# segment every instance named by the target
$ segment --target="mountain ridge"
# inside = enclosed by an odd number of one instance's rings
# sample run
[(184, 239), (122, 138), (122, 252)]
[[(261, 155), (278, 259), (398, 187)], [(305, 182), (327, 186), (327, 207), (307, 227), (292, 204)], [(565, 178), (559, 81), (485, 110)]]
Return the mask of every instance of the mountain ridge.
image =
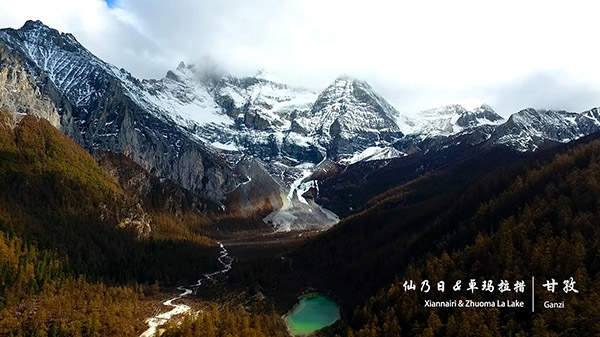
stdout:
[(3, 60), (19, 59), (24, 66), (23, 71), (35, 78), (41, 93), (53, 101), (59, 116), (61, 130), (89, 150), (104, 149), (124, 153), (136, 162), (160, 177), (167, 177), (204, 197), (218, 201), (223, 200), (227, 191), (233, 189), (237, 183), (237, 177), (220, 157), (212, 154), (212, 150), (191, 137), (186, 131), (173, 126), (168, 115), (154, 114), (140, 107), (131, 93), (140, 83), (128, 73), (107, 64), (95, 57), (79, 44), (72, 35), (60, 34), (39, 22), (28, 21), (21, 30), (5, 29), (0, 31), (1, 44), (7, 47), (11, 54), (2, 55)]
[[(486, 104), (470, 110), (456, 104), (423, 111), (415, 116), (402, 115), (365, 81), (342, 75), (320, 92), (275, 82), (263, 74), (239, 78), (228, 74), (212, 61), (198, 67), (182, 62), (160, 79), (137, 79), (125, 70), (106, 63), (86, 49), (70, 33), (60, 33), (38, 21), (27, 21), (21, 29), (0, 29), (0, 57), (2, 69), (0, 96), (2, 106), (16, 114), (33, 113), (45, 118), (89, 151), (105, 150), (122, 153), (159, 178), (169, 179), (205, 199), (221, 205), (225, 212), (229, 197), (250, 178), (234, 169), (245, 156), (253, 157), (289, 195), (297, 195), (293, 189), (306, 183), (311, 170), (327, 159), (346, 166), (365, 161), (389, 160), (463, 145), (488, 147), (505, 146), (520, 152), (534, 151), (541, 147), (567, 142), (600, 130), (600, 120), (597, 107), (582, 113), (521, 110), (505, 120)], [(268, 195), (253, 198), (260, 204), (272, 197)], [(304, 200), (300, 194), (295, 202)], [(13, 90), (22, 87), (28, 90)]]

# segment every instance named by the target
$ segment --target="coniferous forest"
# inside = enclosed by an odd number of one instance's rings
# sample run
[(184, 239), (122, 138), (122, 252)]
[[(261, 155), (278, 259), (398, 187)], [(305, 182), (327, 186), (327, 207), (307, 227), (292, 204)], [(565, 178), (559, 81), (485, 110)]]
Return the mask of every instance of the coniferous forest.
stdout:
[[(0, 126), (0, 278), (0, 335), (13, 336), (137, 336), (146, 324), (140, 319), (154, 312), (164, 294), (159, 293), (160, 287), (169, 287), (185, 282), (193, 282), (196, 276), (216, 268), (216, 249), (214, 241), (195, 232), (207, 222), (200, 213), (183, 214), (178, 218), (151, 204), (144, 209), (136, 205), (134, 197), (112, 176), (103, 171), (90, 155), (44, 120), (31, 116), (24, 117), (14, 129), (8, 128), (9, 117), (3, 114)], [(137, 212), (146, 212), (152, 215), (154, 233), (141, 237), (139, 228), (120, 224)], [(277, 325), (265, 325), (265, 329), (280, 329)], [(232, 311), (230, 315), (236, 316), (239, 311)]]
[[(306, 245), (301, 251), (306, 260), (315, 261), (313, 268), (331, 268), (349, 260), (331, 279), (339, 294), (348, 294), (345, 300), (353, 304), (359, 302), (350, 315), (348, 331), (341, 335), (356, 336), (592, 336), (600, 334), (596, 308), (598, 304), (598, 220), (598, 178), (600, 174), (600, 140), (588, 140), (570, 149), (543, 155), (529, 162), (502, 168), (447, 196), (436, 196), (431, 200), (410, 202), (411, 186), (387, 194), (370, 209), (349, 219), (335, 231)], [(433, 288), (438, 281), (445, 281), (448, 288), (460, 279), (465, 286), (469, 278), (477, 279), (479, 288), (482, 280), (528, 280), (533, 275), (540, 279), (536, 292), (538, 309), (534, 314), (528, 305), (527, 309), (477, 308), (424, 308), (424, 300), (474, 299), (479, 300), (502, 298), (498, 293), (435, 292), (425, 293), (418, 292), (421, 280), (428, 280)], [(579, 294), (544, 293), (541, 283), (546, 279), (567, 280), (570, 276), (576, 280)], [(545, 300), (557, 301), (564, 300), (568, 308), (557, 310), (541, 308)], [(415, 280), (417, 291), (404, 291), (404, 281)], [(369, 287), (380, 289), (365, 297), (356, 297)], [(415, 189), (422, 194), (428, 183), (422, 182)], [(382, 285), (391, 278), (390, 285)]]
[[(600, 141), (589, 138), (512, 163), (471, 180), (468, 184), (455, 184), (465, 166), (460, 165), (410, 181), (371, 200), (370, 207), (342, 221), (338, 226), (287, 253), (295, 262), (291, 269), (268, 258), (262, 262), (259, 276), (251, 260), (232, 274), (232, 285), (260, 285), (277, 290), (277, 279), (292, 273), (318, 273), (327, 277), (321, 284), (333, 290), (343, 305), (346, 321), (337, 325), (330, 333), (351, 336), (512, 336), (595, 335), (600, 333), (596, 315), (598, 284), (598, 180), (600, 176)], [(156, 217), (157, 224), (179, 228), (169, 232), (189, 234), (165, 238), (165, 232), (140, 237), (139, 228), (114, 226), (135, 197), (101, 169), (92, 157), (41, 119), (25, 117), (14, 130), (2, 128), (2, 193), (0, 250), (2, 297), (1, 333), (12, 336), (71, 336), (136, 335), (145, 325), (135, 318), (146, 315), (155, 306), (160, 287), (173, 285), (215, 267), (213, 241), (199, 234), (209, 220), (198, 215), (196, 229), (178, 218)], [(426, 293), (403, 290), (405, 280), (454, 283), (458, 279), (527, 280), (531, 275), (576, 280), (579, 294), (548, 294), (536, 288), (539, 299), (564, 300), (569, 305), (560, 312), (541, 309), (534, 314), (525, 309), (479, 308), (424, 308), (423, 300), (467, 299), (465, 292)], [(223, 335), (256, 336), (287, 335), (286, 327), (276, 310), (263, 305), (250, 309), (237, 305), (222, 307), (211, 305), (197, 314), (184, 317), (181, 323), (165, 325), (164, 336), (219, 336)], [(494, 300), (497, 295), (476, 292), (471, 299)], [(514, 293), (505, 298), (519, 298)]]
[(591, 4), (418, 2), (278, 1), (1, 0), (0, 11), (0, 337), (530, 337), (600, 336), (600, 93), (596, 6)]

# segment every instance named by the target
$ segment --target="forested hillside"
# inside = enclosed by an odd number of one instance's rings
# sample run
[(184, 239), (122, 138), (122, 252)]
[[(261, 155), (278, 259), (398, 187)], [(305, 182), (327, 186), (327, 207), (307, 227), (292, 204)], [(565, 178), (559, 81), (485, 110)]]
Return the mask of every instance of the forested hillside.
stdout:
[[(389, 192), (370, 210), (351, 218), (339, 228), (340, 233), (333, 231), (317, 242), (330, 245), (332, 251), (329, 255), (321, 250), (309, 252), (313, 254), (324, 253), (323, 258), (314, 264), (321, 268), (331, 268), (342, 259), (351, 265), (347, 268), (339, 267), (335, 280), (345, 276), (348, 281), (337, 286), (341, 295), (348, 296), (353, 291), (363, 295), (362, 289), (373, 289), (391, 274), (395, 274), (397, 281), (381, 290), (358, 307), (352, 315), (348, 336), (593, 336), (600, 334), (598, 311), (600, 288), (600, 206), (600, 140), (591, 140), (566, 151), (562, 151), (549, 159), (542, 156), (533, 162), (500, 170), (457, 192), (436, 196), (421, 202), (407, 203), (407, 197), (415, 194), (410, 185)], [(478, 300), (493, 300), (501, 297), (497, 294), (453, 292), (423, 294), (418, 291), (404, 291), (403, 282), (411, 279), (417, 282), (427, 279), (433, 284), (440, 280), (452, 285), (456, 280), (483, 279), (529, 280), (533, 275), (541, 281), (535, 292), (539, 302), (535, 313), (531, 313), (531, 306), (523, 309), (489, 308), (424, 308), (424, 299), (440, 300), (472, 298)], [(576, 280), (579, 293), (566, 295), (545, 293), (540, 283), (549, 278), (564, 280), (570, 277)], [(541, 304), (544, 300), (565, 301), (565, 309), (544, 309)], [(431, 185), (415, 182), (419, 189)], [(349, 304), (354, 302), (348, 297), (343, 297)]]
[(87, 282), (83, 276), (77, 276), (63, 259), (57, 253), (47, 250), (39, 250), (30, 242), (24, 241), (14, 234), (7, 234), (5, 224), (1, 222), (2, 228), (0, 235), (0, 336), (135, 336), (143, 327), (143, 323), (135, 318), (151, 312), (150, 301), (145, 299), (157, 290), (153, 288), (134, 285), (126, 286), (108, 286), (99, 282)]
[(160, 336), (165, 337), (192, 336), (197, 337), (212, 337), (217, 336), (240, 337), (282, 337), (289, 336), (286, 325), (276, 312), (271, 308), (267, 308), (263, 306), (254, 306), (248, 310), (241, 306), (230, 308), (219, 308), (214, 304), (209, 306), (204, 310), (196, 314), (187, 316), (181, 322), (165, 324), (165, 332)]
[[(144, 299), (158, 288), (136, 284), (152, 284), (171, 285), (182, 280), (193, 280), (195, 276), (214, 268), (216, 248), (210, 239), (191, 234), (188, 223), (183, 228), (184, 215), (180, 218), (160, 212), (160, 208), (142, 207), (136, 197), (123, 188), (115, 178), (102, 170), (88, 153), (45, 121), (34, 116), (25, 116), (17, 123), (9, 114), (0, 113), (0, 262), (0, 335), (63, 336), (103, 336), (108, 335), (131, 336), (144, 326), (140, 318), (149, 310)], [(167, 236), (171, 232), (189, 234)], [(181, 228), (176, 231), (161, 228)]]
[[(507, 184), (515, 177), (526, 170), (526, 157), (520, 160), (507, 154), (504, 149), (492, 149), (469, 157), (459, 162), (425, 174), (375, 197), (368, 202), (366, 210), (346, 218), (334, 228), (311, 241), (293, 254), (295, 269), (328, 276), (324, 286), (335, 291), (348, 308), (360, 304), (392, 281), (413, 260), (438, 251), (443, 247), (448, 249), (465, 247), (471, 235), (476, 235), (479, 229), (467, 229), (458, 233), (461, 222), (466, 221), (481, 203), (502, 192)], [(503, 158), (512, 163), (491, 174), (484, 174)], [(451, 235), (452, 241), (443, 241)]]
[[(14, 231), (43, 248), (55, 250), (68, 257), (70, 266), (75, 272), (116, 281), (143, 281), (171, 283), (180, 281), (171, 277), (183, 278), (187, 275), (191, 279), (213, 264), (215, 248), (209, 239), (201, 236), (174, 236), (165, 238), (162, 228), (170, 226), (188, 227), (194, 224), (186, 224), (174, 215), (151, 217), (160, 208), (142, 207), (138, 198), (122, 188), (117, 179), (100, 168), (94, 159), (83, 149), (53, 127), (45, 120), (27, 114), (13, 129), (6, 126), (1, 129), (1, 140), (0, 183), (3, 187), (0, 193), (0, 218)], [(176, 243), (175, 239), (187, 239)]]
[(600, 89), (597, 34), (598, 7), (545, 1), (530, 7), (518, 1), (497, 5), (398, 1), (317, 3), (276, 1), (0, 0), (0, 181), (0, 337), (405, 337), (572, 337), (600, 335)]

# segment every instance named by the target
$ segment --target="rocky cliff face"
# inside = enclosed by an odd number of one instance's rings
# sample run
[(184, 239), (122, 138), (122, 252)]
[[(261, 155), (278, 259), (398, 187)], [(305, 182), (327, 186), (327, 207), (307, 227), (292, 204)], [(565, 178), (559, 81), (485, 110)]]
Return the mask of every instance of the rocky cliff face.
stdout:
[[(12, 97), (8, 97), (6, 101), (15, 106), (43, 105), (38, 111), (45, 111), (46, 116), (65, 133), (89, 150), (103, 149), (123, 153), (149, 171), (158, 176), (170, 179), (205, 198), (222, 202), (227, 194), (240, 182), (227, 163), (211, 149), (175, 123), (171, 116), (150, 109), (137, 94), (143, 90), (143, 85), (126, 72), (103, 62), (80, 45), (72, 35), (60, 33), (38, 22), (28, 21), (20, 30), (6, 29), (0, 31), (0, 59), (4, 60), (2, 71), (12, 81), (3, 81), (3, 92), (13, 92)], [(29, 91), (14, 92), (11, 86), (19, 85), (15, 78), (34, 84)]]
[(320, 145), (327, 149), (327, 157), (337, 159), (348, 158), (357, 152), (361, 152), (370, 146), (382, 143), (391, 143), (403, 136), (401, 128), (396, 122), (399, 113), (384, 99), (376, 93), (366, 82), (350, 78), (346, 76), (340, 76), (319, 95), (312, 108), (305, 127), (312, 131), (317, 138)]
[(56, 127), (60, 127), (60, 117), (52, 100), (42, 93), (31, 76), (27, 73), (19, 59), (4, 46), (0, 45), (0, 109), (11, 112), (15, 116), (21, 116), (27, 114), (32, 114), (44, 118)]
[(505, 119), (497, 114), (490, 106), (486, 104), (482, 104), (481, 106), (471, 111), (467, 111), (461, 114), (457, 120), (456, 125), (462, 128), (469, 128), (474, 127), (485, 124), (493, 125), (501, 123)]
[[(514, 114), (506, 121), (487, 104), (471, 110), (458, 105), (450, 105), (421, 112), (409, 117), (401, 114), (366, 82), (342, 75), (320, 93), (279, 83), (260, 73), (254, 76), (240, 78), (227, 74), (211, 64), (199, 66), (182, 63), (159, 80), (139, 80), (127, 72), (104, 62), (85, 49), (72, 35), (60, 33), (38, 22), (29, 21), (20, 29), (0, 29), (0, 110), (7, 110), (17, 117), (26, 114), (35, 114), (46, 119), (89, 151), (107, 150), (123, 154), (157, 178), (170, 180), (200, 197), (208, 205), (212, 202), (222, 209), (227, 205), (240, 211), (271, 208), (285, 208), (284, 212), (273, 212), (269, 220), (280, 227), (302, 226), (301, 221), (335, 223), (337, 218), (302, 196), (308, 192), (318, 201), (319, 179), (307, 180), (320, 163), (331, 162), (343, 167), (362, 162), (378, 161), (470, 146), (491, 147), (503, 146), (518, 151), (535, 151), (538, 147), (555, 142), (567, 142), (600, 130), (600, 114), (597, 108), (581, 113), (527, 109)], [(308, 215), (316, 211), (322, 215), (316, 218)]]
[(185, 215), (190, 213), (199, 214), (208, 212), (213, 213), (218, 212), (219, 208), (219, 204), (201, 198), (187, 190), (182, 188), (170, 180), (162, 180), (153, 175), (135, 163), (124, 155), (108, 151), (95, 151), (93, 155), (102, 169), (116, 178), (122, 188), (138, 202), (138, 206), (149, 212), (169, 214), (179, 219), (183, 219)]
[(492, 134), (490, 142), (494, 144), (506, 145), (519, 151), (532, 151), (536, 149), (545, 142), (554, 142), (565, 143), (594, 132), (600, 131), (600, 121), (598, 112), (598, 108), (580, 113), (562, 111), (542, 110), (538, 110), (530, 108), (522, 110), (514, 114), (503, 124), (498, 126)]

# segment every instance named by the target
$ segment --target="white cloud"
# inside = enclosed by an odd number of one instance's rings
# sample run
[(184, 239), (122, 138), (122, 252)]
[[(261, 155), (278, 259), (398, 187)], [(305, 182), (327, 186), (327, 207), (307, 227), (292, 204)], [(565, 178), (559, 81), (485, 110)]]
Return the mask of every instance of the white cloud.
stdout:
[(40, 20), (49, 26), (63, 32), (71, 32), (87, 48), (101, 58), (118, 66), (133, 71), (136, 75), (155, 74), (160, 68), (162, 74), (172, 61), (159, 46), (154, 43), (152, 37), (144, 34), (140, 29), (140, 25), (136, 16), (119, 8), (109, 9), (103, 0), (59, 0), (55, 1), (25, 0), (17, 1), (0, 1), (0, 26), (17, 28), (22, 26), (26, 20), (31, 19)]
[(0, 1), (0, 23), (4, 26), (20, 27), (26, 19), (38, 19), (62, 31), (72, 32), (82, 43), (99, 56), (142, 77), (159, 77), (182, 60), (199, 63), (208, 54), (234, 74), (248, 75), (263, 67), (288, 83), (322, 88), (338, 75), (344, 73), (366, 79), (401, 111), (413, 111), (444, 103), (486, 101), (505, 115), (528, 106), (582, 110), (599, 104), (600, 84), (596, 74), (600, 74), (600, 63), (596, 59), (600, 49), (596, 41), (598, 5), (593, 2), (575, 1), (566, 2), (509, 0), (500, 2), (482, 1), (336, 1), (216, 0), (192, 1), (121, 0), (110, 10), (102, 0), (66, 0), (44, 1)]

